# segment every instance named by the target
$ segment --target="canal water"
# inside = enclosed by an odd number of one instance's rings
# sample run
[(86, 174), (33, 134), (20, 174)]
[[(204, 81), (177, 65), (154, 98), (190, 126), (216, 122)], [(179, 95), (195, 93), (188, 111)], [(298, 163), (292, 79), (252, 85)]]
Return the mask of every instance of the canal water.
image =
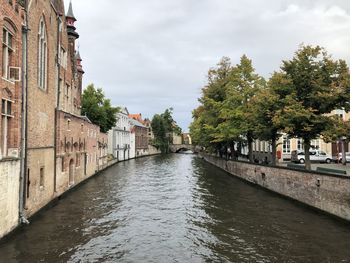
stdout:
[(0, 245), (0, 262), (143, 262), (304, 262), (350, 262), (350, 226), (324, 215), (315, 212), (273, 194), (254, 187), (232, 177), (192, 155), (174, 155), (156, 156), (120, 163), (90, 180), (64, 198), (54, 207), (42, 213), (26, 227)]

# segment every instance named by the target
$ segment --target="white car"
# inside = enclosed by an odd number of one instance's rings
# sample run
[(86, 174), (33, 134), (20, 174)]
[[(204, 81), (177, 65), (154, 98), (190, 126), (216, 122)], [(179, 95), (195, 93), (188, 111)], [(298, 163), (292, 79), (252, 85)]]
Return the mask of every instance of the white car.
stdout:
[[(331, 163), (332, 161), (332, 156), (329, 155), (323, 151), (317, 150), (311, 150), (310, 153), (310, 161), (313, 162), (318, 162)], [(292, 151), (291, 157), (291, 161), (294, 162), (304, 164), (305, 162), (305, 153), (300, 151), (294, 150), (296, 151)]]

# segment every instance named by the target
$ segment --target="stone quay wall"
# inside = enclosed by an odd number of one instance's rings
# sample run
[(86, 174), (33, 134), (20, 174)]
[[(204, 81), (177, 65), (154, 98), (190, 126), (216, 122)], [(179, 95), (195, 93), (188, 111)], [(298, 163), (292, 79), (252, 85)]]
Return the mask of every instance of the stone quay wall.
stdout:
[(0, 161), (0, 239), (7, 234), (17, 226), (19, 222), (19, 190), (20, 164), (20, 160), (14, 159), (12, 160)]
[(206, 161), (222, 169), (231, 174), (248, 182), (255, 184), (271, 191), (292, 199), (311, 207), (335, 216), (345, 220), (350, 221), (350, 176), (332, 175), (321, 173), (317, 173), (313, 171), (298, 171), (280, 167), (273, 167), (253, 164), (222, 159), (208, 154), (201, 153), (200, 156)]

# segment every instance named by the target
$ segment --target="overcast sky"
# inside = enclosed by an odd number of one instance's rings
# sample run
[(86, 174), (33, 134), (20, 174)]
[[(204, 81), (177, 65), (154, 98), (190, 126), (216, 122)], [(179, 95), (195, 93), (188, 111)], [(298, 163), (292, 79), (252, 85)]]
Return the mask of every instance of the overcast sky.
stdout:
[[(85, 71), (84, 86), (90, 83), (103, 88), (107, 97), (111, 99), (114, 105), (126, 106), (131, 113), (142, 113), (144, 117), (152, 117), (155, 113), (159, 113), (170, 107), (174, 107), (174, 118), (186, 132), (191, 121), (191, 112), (198, 104), (197, 99), (200, 95), (201, 88), (205, 85), (208, 68), (215, 66), (222, 56), (229, 56), (234, 64), (238, 62), (241, 55), (245, 54), (252, 59), (257, 72), (265, 77), (269, 77), (271, 73), (279, 68), (282, 60), (291, 58), (301, 43), (324, 46), (336, 58), (342, 58), (349, 62), (350, 54), (350, 1), (344, 0), (205, 0), (72, 0), (74, 13), (77, 19), (76, 26), (80, 37), (78, 41)], [(65, 0), (67, 10), (70, 0)]]

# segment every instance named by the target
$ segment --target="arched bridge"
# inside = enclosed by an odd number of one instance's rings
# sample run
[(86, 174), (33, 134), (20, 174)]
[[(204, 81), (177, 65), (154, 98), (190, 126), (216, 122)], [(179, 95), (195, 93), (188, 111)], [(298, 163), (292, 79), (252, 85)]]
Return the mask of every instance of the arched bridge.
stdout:
[(182, 144), (179, 144), (175, 145), (170, 145), (170, 147), (169, 147), (171, 152), (176, 153), (180, 152), (181, 151), (192, 150), (190, 151), (196, 152), (196, 147), (194, 145)]

